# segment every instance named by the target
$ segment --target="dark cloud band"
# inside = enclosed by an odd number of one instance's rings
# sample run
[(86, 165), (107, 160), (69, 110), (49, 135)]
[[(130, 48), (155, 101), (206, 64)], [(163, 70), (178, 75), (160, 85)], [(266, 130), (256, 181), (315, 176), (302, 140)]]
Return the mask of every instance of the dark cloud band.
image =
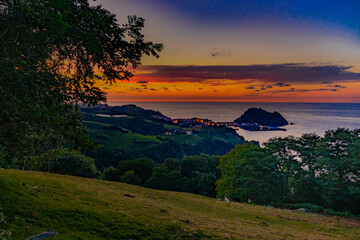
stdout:
[(224, 80), (229, 80), (237, 82), (248, 82), (252, 80), (259, 80), (264, 82), (275, 83), (279, 86), (290, 86), (290, 83), (326, 83), (350, 81), (360, 81), (360, 73), (353, 72), (350, 70), (352, 66), (313, 64), (293, 63), (289, 63), (285, 64), (259, 65), (233, 66), (168, 66), (164, 65), (158, 66), (143, 66), (139, 69), (148, 71), (145, 73), (138, 72), (137, 76), (147, 81), (168, 82), (198, 82), (202, 83), (217, 82), (221, 83)]

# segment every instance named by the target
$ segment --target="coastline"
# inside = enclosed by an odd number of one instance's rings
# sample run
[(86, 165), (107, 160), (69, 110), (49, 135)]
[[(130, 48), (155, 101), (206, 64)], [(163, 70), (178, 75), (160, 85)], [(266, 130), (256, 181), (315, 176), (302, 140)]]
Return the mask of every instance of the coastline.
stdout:
[(328, 129), (345, 128), (353, 129), (360, 128), (360, 103), (261, 103), (253, 102), (249, 103), (239, 102), (151, 102), (110, 102), (109, 105), (114, 105), (135, 104), (140, 107), (159, 111), (165, 115), (174, 119), (179, 118), (189, 118), (198, 117), (206, 119), (210, 119), (217, 122), (229, 122), (234, 120), (250, 107), (259, 107), (269, 111), (277, 111), (283, 115), (289, 122), (295, 123), (295, 125), (289, 125), (282, 127), (288, 131), (264, 131), (260, 132), (252, 131), (248, 131), (241, 129), (237, 130), (237, 133), (249, 141), (258, 141), (262, 143), (273, 137), (285, 137), (291, 135), (297, 137), (307, 133), (316, 133), (322, 136)]

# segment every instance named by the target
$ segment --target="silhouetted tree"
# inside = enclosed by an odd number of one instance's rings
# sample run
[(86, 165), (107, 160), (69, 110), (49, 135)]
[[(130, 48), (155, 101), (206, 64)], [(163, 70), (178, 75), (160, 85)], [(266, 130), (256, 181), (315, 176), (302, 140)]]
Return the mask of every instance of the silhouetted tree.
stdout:
[[(100, 6), (90, 6), (88, 0), (0, 0), (0, 67), (1, 71), (0, 80), (0, 146), (9, 158), (15, 158), (24, 159), (41, 154), (50, 148), (64, 146), (82, 151), (92, 146), (86, 135), (86, 130), (80, 123), (81, 117), (76, 106), (80, 103), (93, 104), (106, 101), (106, 96), (104, 92), (94, 85), (99, 78), (109, 83), (119, 80), (129, 80), (133, 75), (129, 70), (130, 65), (135, 68), (141, 64), (141, 58), (144, 54), (158, 57), (158, 52), (162, 50), (163, 45), (145, 41), (141, 30), (144, 26), (144, 19), (130, 16), (127, 24), (118, 25), (115, 15)], [(20, 160), (19, 167), (23, 167), (24, 163)]]

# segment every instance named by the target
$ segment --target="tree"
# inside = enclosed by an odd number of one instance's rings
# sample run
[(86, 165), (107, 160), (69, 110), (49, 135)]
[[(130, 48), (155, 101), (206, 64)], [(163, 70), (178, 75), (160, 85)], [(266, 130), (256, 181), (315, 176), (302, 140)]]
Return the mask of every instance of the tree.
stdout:
[(115, 168), (111, 166), (112, 167), (109, 167), (105, 169), (104, 170), (101, 176), (102, 179), (110, 181), (116, 181), (117, 177), (116, 173), (116, 169)]
[(280, 199), (280, 193), (281, 189), (279, 187), (280, 179), (280, 175), (277, 169), (277, 162), (273, 155), (267, 149), (259, 147), (251, 143), (240, 145), (238, 145), (227, 154), (221, 157), (219, 167), (221, 171), (221, 178), (216, 183), (216, 189), (219, 197), (232, 199), (233, 200), (243, 202), (250, 202), (262, 204), (268, 204), (278, 202)]
[(215, 155), (216, 156), (211, 156), (204, 154), (200, 154), (202, 155), (184, 157), (180, 162), (180, 169), (181, 174), (184, 178), (184, 191), (189, 192), (200, 194), (211, 197), (216, 197), (215, 184), (216, 180), (220, 177), (220, 171), (216, 168), (219, 164), (219, 157)]
[(97, 177), (100, 175), (98, 171), (95, 166), (94, 159), (85, 156), (80, 152), (75, 150), (69, 149), (51, 149), (51, 150), (37, 157), (33, 158), (31, 163), (29, 163), (29, 170), (35, 170), (56, 173), (60, 174), (92, 178)]
[(283, 138), (273, 138), (264, 144), (266, 147), (273, 155), (277, 160), (277, 166), (282, 177), (281, 185), (282, 189), (282, 193), (281, 196), (282, 202), (287, 202), (292, 200), (292, 192), (293, 186), (299, 179), (300, 165), (297, 159), (298, 154), (295, 150), (295, 138), (291, 136)]
[[(158, 52), (162, 50), (163, 45), (145, 41), (141, 30), (144, 26), (144, 19), (134, 16), (128, 17), (128, 24), (118, 25), (115, 15), (100, 6), (90, 6), (88, 0), (0, 0), (0, 68), (2, 72), (0, 79), (0, 144), (9, 158), (27, 159), (33, 156), (40, 155), (51, 148), (67, 147), (84, 151), (92, 146), (86, 135), (86, 129), (80, 124), (81, 116), (78, 110), (78, 103), (93, 104), (106, 101), (106, 94), (94, 84), (101, 79), (109, 83), (113, 83), (117, 80), (129, 80), (133, 75), (130, 70), (130, 66), (135, 68), (141, 64), (141, 58), (144, 54), (158, 57)], [(23, 167), (24, 163), (20, 160), (19, 167)]]
[(305, 134), (296, 139), (293, 149), (297, 153), (298, 161), (301, 167), (299, 170), (299, 181), (293, 185), (294, 189), (293, 197), (296, 202), (314, 203), (318, 205), (322, 205), (322, 198), (321, 196), (324, 189), (318, 176), (320, 169), (319, 159), (322, 157), (319, 151), (320, 141), (321, 143), (321, 137), (315, 134)]
[(146, 183), (146, 186), (157, 189), (164, 190), (179, 191), (183, 191), (184, 187), (184, 180), (180, 172), (177, 170), (170, 169), (165, 163), (162, 164), (155, 168), (151, 176)]
[[(119, 162), (116, 168), (116, 173), (118, 177), (118, 181), (122, 181), (124, 179), (135, 179), (134, 175), (136, 175), (138, 179), (136, 179), (136, 184), (134, 181), (133, 184), (144, 185), (147, 180), (149, 179), (152, 174), (154, 167), (155, 169), (155, 164), (153, 160), (148, 158), (137, 158), (139, 159), (135, 159), (127, 160)], [(126, 182), (127, 183), (133, 183), (131, 182), (129, 182), (130, 180)]]
[(211, 156), (202, 154), (195, 156), (188, 156), (181, 159), (168, 158), (160, 165), (156, 167), (146, 184), (148, 187), (165, 190), (180, 191), (195, 193), (211, 197), (216, 197), (215, 184), (216, 180), (220, 177), (220, 172), (217, 168), (219, 161), (219, 156)]
[(351, 131), (347, 129), (338, 129), (336, 130), (330, 130), (326, 132), (319, 149), (321, 156), (319, 163), (321, 167), (320, 177), (323, 185), (327, 190), (322, 193), (325, 200), (323, 204), (328, 207), (338, 211), (351, 211), (357, 214), (360, 214), (360, 208), (356, 206), (360, 199), (360, 145), (359, 130)]

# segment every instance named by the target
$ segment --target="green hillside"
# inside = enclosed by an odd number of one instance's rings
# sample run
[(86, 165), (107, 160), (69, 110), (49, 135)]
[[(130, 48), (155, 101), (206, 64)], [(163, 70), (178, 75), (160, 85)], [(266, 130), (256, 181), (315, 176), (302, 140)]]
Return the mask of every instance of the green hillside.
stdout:
[(121, 160), (143, 157), (148, 157), (159, 163), (163, 162), (166, 158), (182, 158), (185, 156), (190, 156), (202, 154), (215, 155), (222, 155), (230, 151), (235, 145), (245, 143), (244, 138), (238, 135), (235, 130), (223, 127), (208, 127), (186, 128), (165, 120), (152, 117), (153, 110), (146, 110), (132, 106), (131, 109), (142, 112), (131, 115), (122, 115), (122, 117), (110, 117), (104, 113), (125, 114), (129, 113), (116, 110), (123, 107), (113, 107), (108, 110), (86, 109), (83, 113), (84, 120), (82, 122), (88, 130), (90, 139), (102, 147), (87, 154), (94, 158), (99, 169), (103, 169), (111, 166), (115, 166)]
[[(0, 228), (11, 230), (13, 239), (22, 239), (52, 229), (60, 234), (48, 239), (357, 239), (360, 235), (360, 221), (356, 220), (337, 217), (330, 217), (297, 211), (285, 210), (238, 203), (229, 203), (192, 194), (153, 190), (125, 184), (46, 173), (9, 170), (0, 170), (0, 204), (5, 216), (6, 224), (1, 224)], [(123, 194), (135, 195), (134, 199)]]

